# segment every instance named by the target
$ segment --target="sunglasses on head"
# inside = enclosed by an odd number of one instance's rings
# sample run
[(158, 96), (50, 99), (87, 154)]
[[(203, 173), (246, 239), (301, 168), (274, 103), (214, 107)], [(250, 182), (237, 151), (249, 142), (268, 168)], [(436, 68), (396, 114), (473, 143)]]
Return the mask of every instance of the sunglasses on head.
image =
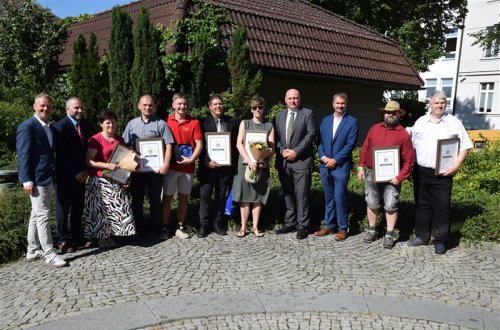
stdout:
[(253, 111), (258, 110), (263, 110), (264, 107), (262, 106), (252, 106), (251, 108)]

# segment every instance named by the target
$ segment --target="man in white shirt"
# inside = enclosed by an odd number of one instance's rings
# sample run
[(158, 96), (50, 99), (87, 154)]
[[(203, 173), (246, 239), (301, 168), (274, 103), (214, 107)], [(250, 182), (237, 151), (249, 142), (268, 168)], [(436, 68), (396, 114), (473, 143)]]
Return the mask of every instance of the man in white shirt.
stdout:
[[(436, 91), (432, 96), (429, 103), (430, 112), (417, 120), (412, 130), (412, 139), (416, 155), (416, 165), (414, 171), (414, 191), (416, 207), (415, 216), (415, 229), (416, 237), (407, 244), (411, 247), (427, 245), (431, 235), (435, 240), (435, 254), (442, 254), (446, 253), (449, 238), (451, 193), (453, 176), (458, 170), (472, 147), (471, 141), (461, 121), (455, 117), (446, 113), (446, 95), (440, 91)], [(438, 139), (456, 138), (460, 139), (459, 152), (456, 161), (445, 169), (444, 173), (435, 175)]]

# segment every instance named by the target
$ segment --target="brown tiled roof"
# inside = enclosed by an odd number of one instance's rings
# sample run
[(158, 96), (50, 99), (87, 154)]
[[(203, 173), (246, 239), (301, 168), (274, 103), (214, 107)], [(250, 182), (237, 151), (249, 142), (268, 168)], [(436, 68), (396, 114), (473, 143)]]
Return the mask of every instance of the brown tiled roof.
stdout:
[[(267, 69), (312, 75), (316, 75), (378, 83), (388, 87), (415, 88), (422, 86), (423, 82), (395, 41), (381, 34), (314, 5), (304, 0), (209, 0), (213, 3), (226, 8), (233, 23), (245, 25), (253, 63)], [(107, 52), (109, 34), (111, 23), (111, 11), (108, 11), (73, 26), (66, 48), (61, 58), (62, 65), (69, 65), (71, 61), (72, 44), (78, 34), (89, 35), (91, 31), (96, 34), (101, 52)], [(123, 6), (122, 10), (130, 12), (134, 22), (141, 3), (148, 8), (153, 22), (169, 26), (185, 11), (187, 0), (143, 0)], [(224, 26), (224, 31), (230, 36), (234, 27)], [(224, 41), (225, 48), (229, 47), (229, 38)]]

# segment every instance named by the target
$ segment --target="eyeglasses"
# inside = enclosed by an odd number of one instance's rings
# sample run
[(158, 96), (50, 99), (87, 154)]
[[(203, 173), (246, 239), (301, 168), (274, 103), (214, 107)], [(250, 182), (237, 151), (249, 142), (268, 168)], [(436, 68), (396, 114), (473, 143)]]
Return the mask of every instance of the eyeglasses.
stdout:
[(399, 112), (397, 111), (383, 111), (384, 114), (397, 116), (398, 114), (399, 116)]
[(263, 110), (264, 107), (262, 106), (254, 106), (250, 108), (254, 111), (257, 110)]

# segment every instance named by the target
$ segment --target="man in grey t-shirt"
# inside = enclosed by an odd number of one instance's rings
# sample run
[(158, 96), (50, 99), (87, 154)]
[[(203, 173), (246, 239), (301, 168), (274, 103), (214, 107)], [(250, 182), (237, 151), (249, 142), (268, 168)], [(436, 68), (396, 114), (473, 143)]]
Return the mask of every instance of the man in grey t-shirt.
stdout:
[[(165, 155), (163, 163), (158, 169), (152, 172), (137, 172), (132, 174), (131, 182), (132, 204), (132, 209), (139, 235), (151, 238), (157, 238), (161, 224), (161, 199), (163, 183), (163, 176), (169, 169), (172, 152), (173, 137), (171, 132), (165, 121), (155, 116), (155, 106), (153, 98), (149, 95), (143, 95), (138, 102), (138, 108), (141, 115), (128, 123), (123, 134), (124, 141), (135, 150), (137, 150), (136, 140), (143, 138), (152, 138), (161, 137), (165, 144)], [(150, 217), (147, 223), (144, 218), (144, 211), (143, 207), (146, 190), (147, 189), (150, 206)]]

